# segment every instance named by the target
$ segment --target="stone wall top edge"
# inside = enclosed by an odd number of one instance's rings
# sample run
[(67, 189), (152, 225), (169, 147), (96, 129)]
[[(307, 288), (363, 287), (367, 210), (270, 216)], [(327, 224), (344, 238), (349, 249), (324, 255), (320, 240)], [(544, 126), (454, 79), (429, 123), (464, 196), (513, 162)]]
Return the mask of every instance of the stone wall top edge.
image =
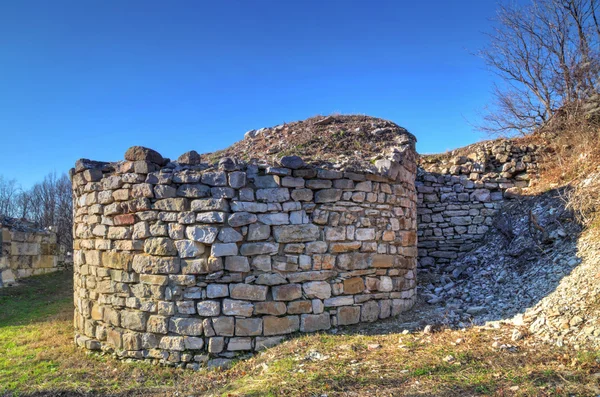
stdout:
[[(299, 156), (285, 156), (278, 161), (264, 159), (247, 161), (230, 157), (223, 157), (217, 162), (211, 163), (200, 161), (200, 155), (193, 151), (185, 153), (177, 160), (172, 161), (149, 149), (160, 157), (144, 156), (132, 157), (122, 160), (110, 162), (98, 161), (83, 158), (76, 161), (75, 167), (70, 170), (70, 176), (90, 170), (101, 171), (103, 176), (136, 172), (134, 166), (141, 163), (147, 166), (148, 172), (137, 172), (141, 173), (155, 173), (196, 172), (200, 173), (214, 171), (224, 171), (228, 172), (245, 171), (252, 169), (264, 171), (268, 174), (276, 174), (280, 172), (302, 170), (323, 170), (366, 175), (372, 175), (385, 178), (394, 182), (398, 167), (403, 167), (416, 174), (417, 155), (413, 144), (400, 150), (393, 152), (386, 158), (382, 158), (367, 164), (357, 162), (340, 165), (329, 162), (313, 162), (305, 163)], [(182, 161), (183, 156), (186, 160)]]

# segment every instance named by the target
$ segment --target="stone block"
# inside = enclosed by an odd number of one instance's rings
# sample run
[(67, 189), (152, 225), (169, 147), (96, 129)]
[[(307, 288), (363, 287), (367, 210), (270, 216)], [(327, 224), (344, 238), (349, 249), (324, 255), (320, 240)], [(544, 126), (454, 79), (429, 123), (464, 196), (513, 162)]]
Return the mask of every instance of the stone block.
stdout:
[(272, 287), (272, 293), (274, 301), (290, 301), (302, 298), (302, 288), (300, 284), (287, 284), (285, 285), (276, 286)]
[(263, 327), (263, 322), (262, 318), (240, 318), (236, 320), (235, 327), (235, 336), (261, 336)]
[(171, 317), (169, 320), (169, 332), (175, 333), (180, 335), (193, 336), (197, 336), (202, 335), (203, 331), (203, 320), (198, 318)]
[(324, 281), (313, 281), (302, 284), (302, 288), (306, 297), (311, 299), (315, 298), (322, 299), (326, 299), (331, 297), (331, 286), (328, 282)]
[(301, 317), (300, 331), (305, 332), (315, 332), (321, 330), (327, 330), (331, 328), (331, 324), (330, 317), (329, 313), (326, 312), (321, 314), (303, 314)]
[(268, 287), (261, 285), (255, 285), (245, 284), (239, 283), (241, 284), (230, 284), (230, 297), (234, 299), (246, 300), (255, 301), (262, 301), (266, 300), (266, 296), (268, 291)]
[(337, 325), (347, 325), (356, 324), (360, 322), (360, 313), (361, 311), (360, 306), (345, 306), (337, 308)]
[(305, 224), (301, 225), (273, 226), (273, 234), (276, 241), (282, 243), (305, 242), (316, 241), (319, 237), (320, 231), (318, 226), (311, 224)]
[(295, 315), (293, 316), (277, 317), (271, 316), (267, 316), (263, 317), (263, 322), (264, 334), (265, 336), (289, 334), (295, 332), (299, 330), (300, 322), (299, 316)]
[(228, 316), (232, 316), (251, 317), (254, 310), (254, 306), (251, 302), (235, 300), (228, 299), (224, 299), (222, 303), (222, 313)]
[(221, 304), (217, 301), (204, 300), (197, 303), (197, 311), (199, 316), (212, 317), (220, 315), (220, 308)]

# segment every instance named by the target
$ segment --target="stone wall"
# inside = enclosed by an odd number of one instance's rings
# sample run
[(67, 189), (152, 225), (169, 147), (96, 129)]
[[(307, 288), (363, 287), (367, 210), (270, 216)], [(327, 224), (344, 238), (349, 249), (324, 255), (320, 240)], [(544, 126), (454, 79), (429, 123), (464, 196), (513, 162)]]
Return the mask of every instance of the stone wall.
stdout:
[(410, 140), (386, 159), (375, 161), (374, 172), (320, 168), (307, 165), (296, 156), (283, 157), (277, 165), (249, 164), (225, 157), (216, 165), (202, 164), (196, 152), (189, 152), (173, 163), (148, 148), (134, 147), (127, 151), (124, 162), (108, 163), (79, 160), (72, 174), (75, 213), (74, 222), (75, 340), (80, 346), (114, 352), (121, 357), (154, 359), (158, 362), (195, 368), (206, 362), (217, 366), (237, 355), (274, 345), (290, 333), (326, 330), (336, 326), (376, 321), (408, 310), (415, 302), (416, 243), (415, 140)]
[(422, 156), (416, 183), (418, 195), (418, 232), (419, 264), (422, 269), (447, 263), (458, 257), (461, 252), (467, 252), (474, 248), (487, 232), (492, 224), (493, 217), (506, 199), (516, 198), (525, 193), (528, 187), (537, 174), (537, 162), (539, 155), (539, 149), (536, 145), (523, 143), (513, 140), (500, 139), (478, 143), (443, 155)]
[(22, 278), (53, 272), (64, 268), (64, 262), (59, 260), (59, 247), (57, 243), (57, 237), (54, 232), (33, 227), (27, 223), (10, 218), (0, 218), (0, 287), (12, 285)]

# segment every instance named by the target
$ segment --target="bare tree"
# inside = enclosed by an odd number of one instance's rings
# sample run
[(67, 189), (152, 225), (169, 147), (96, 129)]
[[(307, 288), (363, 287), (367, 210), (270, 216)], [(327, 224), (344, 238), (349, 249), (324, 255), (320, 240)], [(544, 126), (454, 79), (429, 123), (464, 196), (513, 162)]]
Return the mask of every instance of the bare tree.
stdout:
[(0, 216), (4, 216), (13, 217), (16, 210), (15, 199), (19, 193), (20, 189), (15, 180), (8, 180), (1, 176), (0, 177)]
[(0, 175), (0, 215), (11, 217), (23, 218), (36, 223), (42, 228), (53, 227), (57, 234), (59, 243), (68, 248), (72, 247), (72, 195), (70, 178), (65, 174), (59, 176), (55, 173), (49, 173), (43, 181), (36, 183), (30, 190), (22, 190), (14, 180), (6, 180)]
[(490, 35), (490, 44), (479, 53), (490, 69), (501, 78), (502, 84), (495, 86), (496, 109), (485, 117), (484, 130), (499, 133), (513, 132), (528, 133), (545, 124), (560, 112), (579, 108), (597, 96), (599, 91), (600, 55), (600, 27), (599, 22), (600, 2), (596, 0), (532, 0), (530, 6), (500, 5), (497, 17), (497, 26)]

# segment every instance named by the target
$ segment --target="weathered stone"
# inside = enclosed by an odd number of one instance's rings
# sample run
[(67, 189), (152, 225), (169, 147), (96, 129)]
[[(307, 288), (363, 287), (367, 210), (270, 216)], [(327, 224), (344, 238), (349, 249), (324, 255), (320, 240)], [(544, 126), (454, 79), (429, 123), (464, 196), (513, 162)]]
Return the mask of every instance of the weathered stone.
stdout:
[(139, 146), (131, 146), (125, 153), (125, 159), (129, 161), (149, 161), (159, 165), (163, 165), (167, 163), (164, 158), (156, 151), (145, 147)]
[(258, 220), (263, 223), (267, 225), (285, 225), (290, 223), (289, 218), (289, 213), (278, 213), (274, 213), (260, 214), (258, 216)]
[(184, 338), (180, 336), (164, 336), (160, 339), (159, 348), (164, 350), (183, 351), (185, 350)]
[(177, 189), (177, 196), (193, 199), (194, 198), (200, 198), (209, 196), (210, 192), (210, 187), (202, 184), (181, 184)]
[(379, 318), (380, 308), (376, 301), (369, 301), (362, 304), (361, 310), (361, 322), (374, 322)]
[(229, 212), (229, 205), (226, 199), (222, 199), (208, 198), (206, 199), (199, 199), (191, 201), (191, 210), (196, 212), (215, 211), (222, 211)]
[(284, 337), (259, 337), (255, 338), (255, 351), (259, 351), (273, 347), (281, 343), (282, 342)]
[(207, 274), (223, 270), (223, 264), (220, 258), (200, 258), (198, 259), (186, 259), (181, 261), (181, 268), (183, 274)]
[(279, 249), (279, 243), (263, 242), (265, 243), (250, 243), (242, 244), (240, 248), (240, 254), (245, 256), (262, 255), (277, 254)]
[(352, 294), (352, 295), (360, 293), (364, 291), (365, 287), (364, 280), (360, 277), (356, 277), (348, 279), (347, 279), (343, 281), (343, 286), (344, 294)]
[(219, 223), (223, 223), (226, 221), (227, 217), (226, 213), (215, 211), (209, 211), (211, 212), (206, 212), (200, 213), (196, 216), (196, 220), (198, 223), (213, 224)]
[(234, 243), (216, 243), (211, 246), (211, 255), (214, 257), (232, 256), (238, 254), (238, 246)]
[(262, 301), (266, 300), (266, 296), (268, 291), (268, 287), (260, 285), (238, 284), (230, 284), (230, 294), (231, 298), (244, 300), (257, 301)]
[(269, 286), (285, 284), (287, 283), (287, 280), (281, 274), (277, 273), (266, 273), (264, 274), (260, 274), (257, 278), (255, 282), (256, 284), (261, 285), (267, 285)]
[(290, 200), (289, 189), (285, 188), (268, 188), (264, 189), (258, 189), (256, 192), (256, 200), (270, 203), (268, 202), (284, 202)]
[(300, 284), (285, 284), (287, 285), (274, 286), (272, 289), (273, 299), (276, 301), (290, 301), (302, 298), (302, 288)]
[(320, 232), (318, 226), (311, 224), (304, 225), (297, 225), (275, 226), (273, 228), (273, 234), (276, 241), (281, 243), (302, 242), (307, 242), (317, 240), (319, 237)]
[(205, 246), (197, 242), (190, 240), (180, 240), (175, 242), (175, 246), (176, 246), (179, 257), (184, 258), (193, 258), (199, 256), (205, 252)]
[(251, 224), (257, 222), (258, 218), (255, 214), (246, 212), (237, 212), (229, 216), (228, 222), (230, 226), (235, 227), (239, 227)]
[(220, 336), (234, 336), (234, 317), (229, 317), (222, 316), (218, 317), (212, 319), (212, 326), (216, 334)]
[(246, 185), (246, 172), (237, 171), (229, 174), (229, 184), (232, 188), (236, 189), (240, 189)]
[(213, 301), (203, 300), (197, 304), (197, 309), (198, 315), (203, 316), (209, 317), (218, 316), (220, 313), (220, 303), (217, 301)]
[(199, 337), (193, 337), (187, 336), (185, 337), (184, 338), (184, 343), (185, 349), (190, 350), (199, 350), (203, 349), (204, 345), (204, 339)]
[(203, 331), (202, 319), (177, 317), (173, 317), (169, 319), (169, 331), (180, 335), (195, 336), (202, 335)]
[(167, 238), (162, 238), (159, 237), (155, 238), (149, 238), (144, 241), (144, 252), (150, 255), (163, 256), (175, 256), (178, 254), (178, 250), (172, 240)]
[(145, 331), (146, 329), (147, 313), (136, 311), (125, 311), (127, 310), (121, 312), (121, 327), (131, 330), (140, 331)]
[(186, 229), (186, 235), (188, 239), (196, 241), (201, 243), (208, 244), (212, 244), (215, 240), (218, 234), (218, 228), (210, 226), (188, 226)]
[(155, 274), (174, 274), (179, 272), (180, 268), (180, 259), (176, 257), (155, 257), (143, 255), (135, 255), (133, 260), (132, 267), (133, 270), (138, 273)]
[(209, 284), (207, 287), (207, 297), (210, 298), (216, 298), (225, 297), (229, 296), (229, 289), (227, 284)]
[(207, 172), (202, 175), (202, 180), (201, 178), (202, 183), (211, 186), (227, 186), (227, 174), (224, 172)]
[(249, 262), (247, 257), (243, 256), (229, 256), (225, 258), (225, 269), (229, 271), (238, 272), (250, 272), (250, 267)]
[(184, 198), (167, 198), (165, 199), (157, 200), (151, 207), (156, 210), (167, 211), (180, 212), (189, 210), (189, 201)]
[(304, 161), (298, 156), (292, 155), (288, 156), (285, 156), (280, 159), (280, 164), (284, 167), (292, 169), (296, 169), (303, 168), (305, 165)]
[(224, 243), (233, 243), (238, 242), (243, 240), (243, 236), (239, 232), (232, 228), (225, 227), (220, 230), (218, 236), (218, 240)]
[(235, 326), (235, 336), (258, 336), (262, 334), (263, 322), (262, 318), (241, 318), (237, 320)]
[(266, 301), (268, 302), (259, 302), (255, 303), (255, 314), (265, 314), (277, 316), (282, 315), (286, 313), (286, 303), (281, 302)]
[(300, 331), (305, 332), (313, 332), (321, 330), (327, 330), (331, 328), (331, 324), (330, 317), (329, 313), (326, 312), (321, 314), (303, 314), (301, 317)]
[(297, 189), (293, 189), (291, 192), (291, 198), (296, 201), (312, 201), (313, 197), (313, 191), (310, 189), (299, 188)]
[(302, 284), (302, 288), (306, 297), (311, 299), (314, 298), (322, 299), (326, 299), (331, 297), (331, 286), (328, 282), (322, 281), (312, 281), (314, 282), (309, 282)]
[(337, 325), (347, 325), (356, 324), (360, 322), (360, 306), (345, 306), (337, 308)]
[(287, 305), (287, 313), (290, 314), (302, 314), (311, 313), (312, 309), (312, 302), (309, 300), (298, 300), (290, 302)]
[(246, 201), (231, 201), (231, 210), (235, 212), (242, 212), (261, 213), (266, 212), (268, 208), (267, 204), (263, 203), (250, 202)]
[(222, 310), (224, 315), (230, 316), (234, 316), (251, 317), (254, 309), (254, 305), (252, 303), (238, 300), (224, 299), (223, 304)]
[[(211, 353), (218, 353), (222, 352), (225, 346), (225, 342), (223, 337), (212, 337), (209, 339), (208, 348), (208, 352)], [(213, 366), (221, 366), (227, 362), (217, 363), (213, 362)]]
[(233, 337), (235, 338), (230, 338), (227, 346), (227, 350), (232, 351), (237, 351), (252, 350), (252, 338), (246, 337)]
[(181, 164), (190, 165), (197, 165), (201, 163), (201, 156), (194, 150), (192, 150), (184, 153), (178, 157), (177, 162)]
[(271, 233), (270, 225), (257, 224), (253, 224), (248, 227), (248, 231), (247, 240), (250, 241), (256, 241), (265, 240), (269, 238)]
[(346, 306), (354, 304), (354, 298), (351, 296), (339, 296), (331, 298), (325, 300), (324, 303), (325, 307), (329, 307)]
[(299, 330), (300, 322), (299, 316), (295, 315), (294, 316), (278, 317), (271, 316), (267, 316), (263, 317), (263, 327), (265, 336), (276, 335), (282, 335), (291, 333), (295, 332)]
[(342, 195), (342, 189), (322, 189), (315, 193), (314, 199), (316, 203), (321, 203), (336, 202), (340, 200)]

